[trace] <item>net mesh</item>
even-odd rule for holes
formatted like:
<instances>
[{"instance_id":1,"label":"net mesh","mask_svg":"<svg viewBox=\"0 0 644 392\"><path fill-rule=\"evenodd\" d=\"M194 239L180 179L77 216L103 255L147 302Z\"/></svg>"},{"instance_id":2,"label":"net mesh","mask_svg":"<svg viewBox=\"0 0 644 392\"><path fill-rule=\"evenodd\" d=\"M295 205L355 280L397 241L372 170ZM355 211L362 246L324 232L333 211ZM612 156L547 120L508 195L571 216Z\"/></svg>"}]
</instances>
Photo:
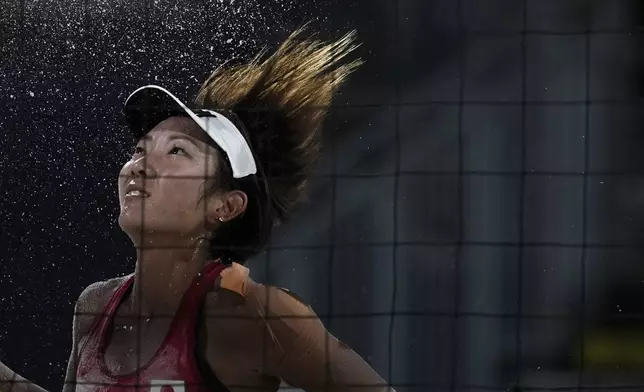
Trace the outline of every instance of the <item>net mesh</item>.
<instances>
[{"instance_id":1,"label":"net mesh","mask_svg":"<svg viewBox=\"0 0 644 392\"><path fill-rule=\"evenodd\" d=\"M387 346L388 360L379 364L378 369L397 391L424 390L456 391L513 390L642 390L644 384L619 382L608 385L590 385L584 359L588 357L585 351L589 319L587 312L587 263L589 252L594 249L642 249L639 241L604 242L589 240L589 192L592 179L617 178L638 179L642 172L635 170L591 170L592 145L591 122L592 107L638 107L642 102L624 98L592 98L592 41L597 36L631 37L642 32L619 28L607 29L591 29L590 11L584 29L551 30L530 28L530 12L536 12L536 1L523 0L516 31L470 28L463 15L464 0L457 0L456 11L458 18L458 92L455 99L438 99L408 102L404 99L403 82L405 69L398 67L391 69L395 80L392 103L384 109L381 104L357 103L348 107L391 111L393 132L389 146L394 157L385 173L351 173L339 167L335 158L330 172L316 175L313 181L325 181L331 199L330 210L329 244L268 244L262 261L269 265L285 251L325 252L328 272L337 270L338 254L345 248L376 248L390 253L392 264L386 269L390 287L389 309L355 315L334 311L339 295L329 274L325 283L328 296L326 310L318 313L332 331L334 320L345 318L385 318L387 326L386 340L377 343ZM461 319L512 320L514 341L508 367L512 376L501 375L502 383L497 385L463 382L460 356L466 343L461 333L449 333L447 355L443 360L447 374L439 378L440 382L411 382L412 377L397 377L395 353L398 323L405 317L435 318L445 320L447 330L459 331ZM570 99L535 99L529 88L530 66L529 42L533 37L576 38L583 40L582 55L584 66L577 70L583 77L583 96ZM520 50L519 99L468 98L466 83L468 79L468 41L487 37L519 37ZM456 114L456 141L457 158L454 170L410 170L404 163L404 138L405 110L433 110L437 108L451 108ZM338 237L336 216L342 203L340 190L347 181L364 181L383 178L391 179L390 225L393 241L375 239L353 242ZM555 167L549 170L535 170L530 163L529 149L531 118L534 108L577 108L583 121L579 134L581 138L581 166L570 170ZM398 306L406 288L400 286L401 255L403 249L412 247L424 249L443 248L454 250L452 280L445 284L451 291L451 305L440 309L402 310ZM407 202L400 193L404 181L422 181L428 178L444 178L456 182L453 219L456 234L451 238L413 239L401 234L400 220ZM527 254L533 250L572 249L573 259L566 262L576 264L578 291L575 311L552 314L530 312L527 308L525 284L532 269L526 263ZM466 287L464 258L474 249L512 249L516 254L513 277L505 277L514 280L514 311L495 312L473 311L463 306ZM525 356L522 350L533 336L526 335L524 325L527 320L568 320L574 324L576 353L569 353L576 361L574 376L567 376L565 383L557 384L556 378L544 384L531 384L526 372ZM581 215L580 225L570 241L555 240L553 235L541 241L527 232L526 201L530 200L531 178L556 178L580 186L577 202ZM510 146L519 166L510 170L477 168L467 157L471 135L465 134L467 108L477 108L483 111L509 107L516 111L520 128L514 130L518 147ZM519 202L517 209L516 235L509 236L512 240L490 240L483 236L476 238L468 231L472 223L468 221L473 195L467 193L474 178L512 179L515 183ZM391 5L394 42L400 42L405 18L399 13L404 0L394 0ZM25 1L8 9L20 20L24 20ZM90 23L90 1L83 2L82 23ZM1 310L3 318L22 313L5 307ZM619 317L638 319L642 315L621 313ZM57 113L42 113L42 117L57 117ZM270 281L271 268L267 267L265 277ZM87 51L87 63L91 63L91 51ZM37 318L52 314L44 310ZM155 6L149 2L144 5L150 10ZM143 62L153 59L142 57Z\"/></svg>"}]
</instances>

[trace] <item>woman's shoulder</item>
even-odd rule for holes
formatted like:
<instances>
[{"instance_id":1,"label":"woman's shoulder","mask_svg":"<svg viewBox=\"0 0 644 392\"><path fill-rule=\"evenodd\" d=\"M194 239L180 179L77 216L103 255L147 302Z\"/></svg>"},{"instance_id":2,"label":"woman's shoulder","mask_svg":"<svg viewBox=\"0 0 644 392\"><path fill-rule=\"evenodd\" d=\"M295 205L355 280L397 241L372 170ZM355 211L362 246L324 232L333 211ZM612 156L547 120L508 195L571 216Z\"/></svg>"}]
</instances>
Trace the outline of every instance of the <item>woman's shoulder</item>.
<instances>
[{"instance_id":1,"label":"woman's shoulder","mask_svg":"<svg viewBox=\"0 0 644 392\"><path fill-rule=\"evenodd\" d=\"M122 285L129 277L129 275L123 276L95 282L86 287L81 293L76 303L76 312L90 312L99 310L106 305L109 299L116 289Z\"/></svg>"},{"instance_id":2,"label":"woman's shoulder","mask_svg":"<svg viewBox=\"0 0 644 392\"><path fill-rule=\"evenodd\" d=\"M129 276L123 276L101 281L95 282L87 286L80 294L74 308L74 333L78 339L87 334L99 314L101 314L104 308L107 304L113 293L127 280Z\"/></svg>"},{"instance_id":3,"label":"woman's shoulder","mask_svg":"<svg viewBox=\"0 0 644 392\"><path fill-rule=\"evenodd\" d=\"M251 276L248 268L234 263L221 272L221 278L215 292L211 294L210 307L217 308L235 307L244 309L251 313L259 313L263 316L269 315L289 315L307 313L311 312L310 306L296 294L288 289L254 281Z\"/></svg>"},{"instance_id":4,"label":"woman's shoulder","mask_svg":"<svg viewBox=\"0 0 644 392\"><path fill-rule=\"evenodd\" d=\"M311 307L299 296L294 292L286 288L282 287L259 283L249 279L245 296L247 303L257 306L261 305L271 316L287 316L310 314L312 311Z\"/></svg>"},{"instance_id":5,"label":"woman's shoulder","mask_svg":"<svg viewBox=\"0 0 644 392\"><path fill-rule=\"evenodd\" d=\"M297 339L300 331L309 320L317 318L310 306L294 293L287 289L254 281L246 267L233 265L223 272L219 284L207 297L203 314L207 328L209 351L212 357L211 364L218 364L218 360L231 362L231 354L241 362L247 362L256 366L267 366L272 367L280 362ZM216 353L226 353L226 357L219 358Z\"/></svg>"}]
</instances>

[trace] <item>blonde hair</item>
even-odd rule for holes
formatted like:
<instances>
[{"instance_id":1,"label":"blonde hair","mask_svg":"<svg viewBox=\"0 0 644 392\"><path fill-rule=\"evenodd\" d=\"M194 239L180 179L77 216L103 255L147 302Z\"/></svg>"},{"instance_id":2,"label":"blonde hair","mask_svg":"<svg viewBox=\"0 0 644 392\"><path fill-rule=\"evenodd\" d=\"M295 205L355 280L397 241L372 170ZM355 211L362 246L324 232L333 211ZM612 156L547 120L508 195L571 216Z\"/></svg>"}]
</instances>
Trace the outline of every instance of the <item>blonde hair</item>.
<instances>
[{"instance_id":1,"label":"blonde hair","mask_svg":"<svg viewBox=\"0 0 644 392\"><path fill-rule=\"evenodd\" d=\"M220 67L211 74L199 89L195 102L198 107L232 112L240 121L251 147L264 171L277 221L281 222L286 219L293 206L300 198L307 185L307 178L311 167L317 159L320 145L320 129L335 94L350 74L362 64L362 60L344 61L359 45L355 44L356 31L351 32L333 42L320 41L311 36L303 38L306 26L292 33L271 56L266 57L266 49L246 64Z\"/></svg>"}]
</instances>

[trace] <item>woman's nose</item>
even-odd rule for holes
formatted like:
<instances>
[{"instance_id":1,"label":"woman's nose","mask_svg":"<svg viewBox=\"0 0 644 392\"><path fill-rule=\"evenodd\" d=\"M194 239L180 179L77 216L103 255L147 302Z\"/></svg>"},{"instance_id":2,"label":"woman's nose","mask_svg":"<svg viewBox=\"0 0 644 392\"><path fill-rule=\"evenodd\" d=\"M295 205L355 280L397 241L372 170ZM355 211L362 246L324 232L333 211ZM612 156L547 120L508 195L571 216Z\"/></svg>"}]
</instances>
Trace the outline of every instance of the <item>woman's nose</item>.
<instances>
[{"instance_id":1,"label":"woman's nose","mask_svg":"<svg viewBox=\"0 0 644 392\"><path fill-rule=\"evenodd\" d=\"M133 177L152 178L156 177L156 171L152 162L147 156L143 156L135 161L131 167L130 173Z\"/></svg>"}]
</instances>

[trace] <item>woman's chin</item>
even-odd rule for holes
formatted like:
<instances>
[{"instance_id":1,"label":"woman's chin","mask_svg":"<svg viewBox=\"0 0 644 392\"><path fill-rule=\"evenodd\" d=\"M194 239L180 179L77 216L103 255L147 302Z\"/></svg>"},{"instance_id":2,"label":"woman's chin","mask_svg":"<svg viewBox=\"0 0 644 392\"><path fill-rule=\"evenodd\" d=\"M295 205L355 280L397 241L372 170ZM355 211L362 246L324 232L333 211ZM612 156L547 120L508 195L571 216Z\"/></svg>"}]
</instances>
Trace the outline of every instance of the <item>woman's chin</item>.
<instances>
[{"instance_id":1,"label":"woman's chin","mask_svg":"<svg viewBox=\"0 0 644 392\"><path fill-rule=\"evenodd\" d=\"M153 228L149 219L144 220L144 217L139 214L129 214L126 212L122 212L119 216L118 222L121 229L129 235L137 235L143 232L148 231Z\"/></svg>"}]
</instances>

